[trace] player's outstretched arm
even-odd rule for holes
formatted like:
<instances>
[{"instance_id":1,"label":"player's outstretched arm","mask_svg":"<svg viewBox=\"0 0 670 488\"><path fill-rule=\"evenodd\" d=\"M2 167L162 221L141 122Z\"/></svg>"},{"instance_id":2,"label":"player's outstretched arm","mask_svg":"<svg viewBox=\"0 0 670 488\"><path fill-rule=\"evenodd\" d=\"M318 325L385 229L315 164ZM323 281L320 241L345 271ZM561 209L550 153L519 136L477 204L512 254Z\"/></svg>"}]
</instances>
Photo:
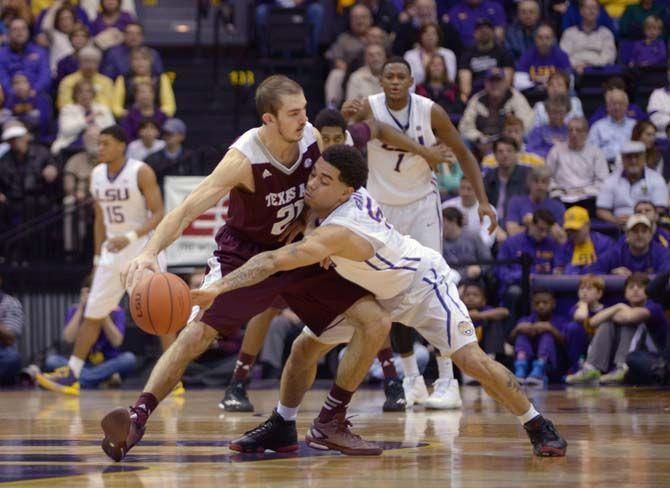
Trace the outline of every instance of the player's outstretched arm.
<instances>
[{"instance_id":1,"label":"player's outstretched arm","mask_svg":"<svg viewBox=\"0 0 670 488\"><path fill-rule=\"evenodd\" d=\"M465 145L445 110L437 104L433 104L431 111L431 123L439 140L451 148L457 159L465 176L472 185L479 204L479 211L480 219L487 215L490 219L489 234L493 233L497 225L497 217L490 205L484 189L483 181L480 168L476 160L470 151Z\"/></svg>"},{"instance_id":2,"label":"player's outstretched arm","mask_svg":"<svg viewBox=\"0 0 670 488\"><path fill-rule=\"evenodd\" d=\"M427 147L420 144L389 125L372 119L368 119L363 122L370 128L371 140L376 138L387 144L399 149L416 154L424 158L428 163L431 169L435 170L438 165L446 161L448 156L448 152L444 146Z\"/></svg>"},{"instance_id":3,"label":"player's outstretched arm","mask_svg":"<svg viewBox=\"0 0 670 488\"><path fill-rule=\"evenodd\" d=\"M178 238L185 229L200 215L213 206L234 188L241 186L253 191L253 177L249 162L243 154L235 149L230 149L211 174L204 179L180 204L163 218L149 241L140 255L131 261L122 276L126 288L130 290L141 277L143 269L149 269L157 273L158 269L156 256Z\"/></svg>"},{"instance_id":4,"label":"player's outstretched arm","mask_svg":"<svg viewBox=\"0 0 670 488\"><path fill-rule=\"evenodd\" d=\"M319 263L329 256L339 254L347 244L349 231L339 226L325 226L317 229L300 241L275 250L257 254L243 265L225 276L208 288L190 291L193 304L206 308L220 294L257 284L276 273L282 271L286 271Z\"/></svg>"}]
</instances>

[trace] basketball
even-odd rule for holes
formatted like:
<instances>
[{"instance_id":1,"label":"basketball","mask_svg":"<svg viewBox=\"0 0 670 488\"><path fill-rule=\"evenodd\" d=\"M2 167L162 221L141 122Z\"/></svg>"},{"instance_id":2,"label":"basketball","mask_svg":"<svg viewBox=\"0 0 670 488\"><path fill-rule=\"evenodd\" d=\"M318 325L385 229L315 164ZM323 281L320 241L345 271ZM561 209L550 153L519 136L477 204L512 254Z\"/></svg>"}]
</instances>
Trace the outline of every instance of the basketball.
<instances>
[{"instance_id":1,"label":"basketball","mask_svg":"<svg viewBox=\"0 0 670 488\"><path fill-rule=\"evenodd\" d=\"M176 333L185 326L191 312L190 290L187 284L179 277L171 273L165 272L150 274L142 278L132 291L130 299L130 306L132 318L143 331L155 335L163 335Z\"/></svg>"}]
</instances>

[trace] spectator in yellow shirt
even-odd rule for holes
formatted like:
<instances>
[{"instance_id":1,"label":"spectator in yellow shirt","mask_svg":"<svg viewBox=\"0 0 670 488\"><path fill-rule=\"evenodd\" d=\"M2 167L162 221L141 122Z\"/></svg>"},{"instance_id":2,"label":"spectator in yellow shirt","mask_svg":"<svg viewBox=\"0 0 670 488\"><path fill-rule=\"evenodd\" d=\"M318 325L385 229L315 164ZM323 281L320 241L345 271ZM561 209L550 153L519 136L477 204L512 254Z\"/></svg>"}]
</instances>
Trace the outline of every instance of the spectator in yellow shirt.
<instances>
[{"instance_id":1,"label":"spectator in yellow shirt","mask_svg":"<svg viewBox=\"0 0 670 488\"><path fill-rule=\"evenodd\" d=\"M99 73L99 69L102 56L98 49L90 46L81 49L78 55L79 63L79 69L75 72L65 77L58 86L57 105L59 111L66 105L73 103L73 93L74 87L80 80L85 79L89 81L93 84L95 95L94 102L113 108L112 103L114 92L114 86L112 80L105 76Z\"/></svg>"}]
</instances>

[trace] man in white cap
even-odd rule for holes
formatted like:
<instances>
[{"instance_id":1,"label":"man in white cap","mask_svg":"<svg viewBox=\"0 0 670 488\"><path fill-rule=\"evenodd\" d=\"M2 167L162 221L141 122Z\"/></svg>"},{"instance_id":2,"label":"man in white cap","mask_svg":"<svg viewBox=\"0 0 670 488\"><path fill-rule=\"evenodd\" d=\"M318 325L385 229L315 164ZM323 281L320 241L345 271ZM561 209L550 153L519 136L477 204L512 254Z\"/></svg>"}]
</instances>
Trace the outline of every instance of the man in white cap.
<instances>
[{"instance_id":1,"label":"man in white cap","mask_svg":"<svg viewBox=\"0 0 670 488\"><path fill-rule=\"evenodd\" d=\"M30 204L37 201L26 200L26 196L44 196L48 191L48 186L55 182L58 175L58 169L54 164L49 150L39 145L31 143L31 137L25 126L19 121L6 123L2 133L2 142L9 144L9 149L0 159L0 204L3 208L3 214L10 219L10 225L15 225L22 218L29 218L39 213L39 208Z\"/></svg>"},{"instance_id":2,"label":"man in white cap","mask_svg":"<svg viewBox=\"0 0 670 488\"><path fill-rule=\"evenodd\" d=\"M596 203L597 211L596 216L602 220L618 225L624 225L628 221L628 217L633 214L634 207L637 202L642 200L651 201L658 209L665 209L668 204L668 189L662 176L657 172L649 168L645 167L644 154L646 150L644 143L637 141L628 141L622 144L620 151L623 165L622 170L617 170L606 179L597 197Z\"/></svg>"},{"instance_id":3,"label":"man in white cap","mask_svg":"<svg viewBox=\"0 0 670 488\"><path fill-rule=\"evenodd\" d=\"M585 273L602 274L615 274L627 277L636 272L640 272L652 274L661 273L670 269L670 251L657 242L653 241L653 225L645 215L635 214L629 217L625 226L625 240L621 240L614 245L594 263L586 268Z\"/></svg>"}]
</instances>

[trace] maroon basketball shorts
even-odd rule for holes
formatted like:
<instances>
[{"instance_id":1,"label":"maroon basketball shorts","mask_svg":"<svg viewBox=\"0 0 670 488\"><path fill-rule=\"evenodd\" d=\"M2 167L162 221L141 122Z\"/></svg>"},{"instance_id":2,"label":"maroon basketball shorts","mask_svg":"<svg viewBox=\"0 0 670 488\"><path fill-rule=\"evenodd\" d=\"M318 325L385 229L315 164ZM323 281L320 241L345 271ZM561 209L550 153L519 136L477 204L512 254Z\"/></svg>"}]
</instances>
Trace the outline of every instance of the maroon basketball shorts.
<instances>
[{"instance_id":1,"label":"maroon basketball shorts","mask_svg":"<svg viewBox=\"0 0 670 488\"><path fill-rule=\"evenodd\" d=\"M324 270L319 264L302 268L278 273L255 285L219 295L210 308L205 311L200 320L215 329L224 337L234 334L254 316L283 301L317 336L335 319L361 298L370 294L366 290L340 276L333 270ZM243 240L232 229L226 229L218 235L218 249L208 261L207 272L201 288L207 288L222 277L240 267L255 255L269 249L258 244ZM190 320L197 316L199 309L195 306Z\"/></svg>"}]
</instances>

